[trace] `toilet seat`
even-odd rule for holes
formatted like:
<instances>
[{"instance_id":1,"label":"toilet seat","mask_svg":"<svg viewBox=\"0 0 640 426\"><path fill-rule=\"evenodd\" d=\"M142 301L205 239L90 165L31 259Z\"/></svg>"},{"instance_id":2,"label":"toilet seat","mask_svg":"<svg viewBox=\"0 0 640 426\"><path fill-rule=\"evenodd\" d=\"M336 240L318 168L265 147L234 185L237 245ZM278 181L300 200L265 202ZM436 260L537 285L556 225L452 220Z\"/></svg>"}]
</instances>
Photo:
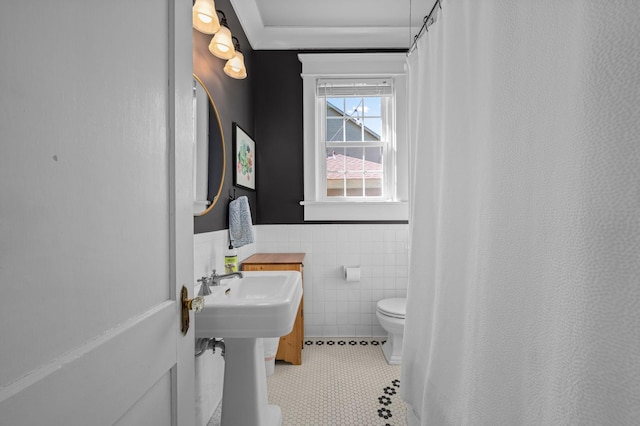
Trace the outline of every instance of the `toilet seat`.
<instances>
[{"instance_id":1,"label":"toilet seat","mask_svg":"<svg viewBox=\"0 0 640 426\"><path fill-rule=\"evenodd\" d=\"M393 318L404 319L406 314L406 298L391 298L380 300L377 304L377 311L381 314Z\"/></svg>"}]
</instances>

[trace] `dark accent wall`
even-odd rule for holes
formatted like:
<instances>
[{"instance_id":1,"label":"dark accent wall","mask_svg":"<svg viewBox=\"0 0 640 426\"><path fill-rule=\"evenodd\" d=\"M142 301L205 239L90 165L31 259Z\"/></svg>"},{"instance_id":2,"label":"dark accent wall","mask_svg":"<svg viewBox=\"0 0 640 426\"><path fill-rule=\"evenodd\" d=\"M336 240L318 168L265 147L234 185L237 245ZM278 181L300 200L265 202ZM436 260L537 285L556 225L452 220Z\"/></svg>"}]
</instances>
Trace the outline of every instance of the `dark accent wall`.
<instances>
[{"instance_id":1,"label":"dark accent wall","mask_svg":"<svg viewBox=\"0 0 640 426\"><path fill-rule=\"evenodd\" d=\"M303 208L299 203L304 198L303 153L303 141L302 80L301 76L302 66L295 51L254 51L253 56L255 71L253 82L253 100L256 149L256 177L258 224L303 224Z\"/></svg>"},{"instance_id":2,"label":"dark accent wall","mask_svg":"<svg viewBox=\"0 0 640 426\"><path fill-rule=\"evenodd\" d=\"M233 173L234 165L232 149L232 123L237 122L249 135L254 136L253 104L253 96L252 92L253 80L258 73L255 68L252 49L245 35L229 0L216 0L216 8L224 12L233 36L238 38L245 60L248 76L245 80L237 80L229 77L222 71L226 61L213 56L207 49L212 36L193 30L193 72L199 77L210 92L219 114L226 146L226 169L223 188L218 202L208 214L194 218L194 233L202 233L220 230L228 228L228 213L229 193L233 194L234 188L236 197L247 195L251 206L253 222L257 223L257 216L256 192L233 186ZM261 149L256 141L257 150Z\"/></svg>"},{"instance_id":3,"label":"dark accent wall","mask_svg":"<svg viewBox=\"0 0 640 426\"><path fill-rule=\"evenodd\" d=\"M257 164L256 168L257 188L258 224L304 224L304 209L299 203L304 197L303 146L303 98L302 65L298 58L298 53L327 53L327 51L255 51L252 56L255 69L253 80L253 107L255 131ZM345 53L374 52L371 50L339 51ZM382 49L375 52L398 52L399 50L386 50ZM394 221L378 221L375 223L398 223ZM341 223L361 223L359 222L341 221Z\"/></svg>"},{"instance_id":4,"label":"dark accent wall","mask_svg":"<svg viewBox=\"0 0 640 426\"><path fill-rule=\"evenodd\" d=\"M298 51L253 51L245 35L229 0L216 0L216 7L224 12L233 35L239 39L247 68L248 76L245 80L233 80L222 71L225 62L210 54L207 47L212 36L193 31L193 54L194 72L202 80L212 96L221 119L226 147L226 173L221 198L211 212L204 216L195 218L194 233L210 232L228 228L228 212L229 194L235 190L235 196L248 195L254 224L303 224L304 212L300 202L304 196L303 147L303 119L302 66L298 58ZM256 192L233 186L233 170L235 166L232 151L232 122L236 122L255 140L256 152ZM353 53L363 51L347 51Z\"/></svg>"}]
</instances>

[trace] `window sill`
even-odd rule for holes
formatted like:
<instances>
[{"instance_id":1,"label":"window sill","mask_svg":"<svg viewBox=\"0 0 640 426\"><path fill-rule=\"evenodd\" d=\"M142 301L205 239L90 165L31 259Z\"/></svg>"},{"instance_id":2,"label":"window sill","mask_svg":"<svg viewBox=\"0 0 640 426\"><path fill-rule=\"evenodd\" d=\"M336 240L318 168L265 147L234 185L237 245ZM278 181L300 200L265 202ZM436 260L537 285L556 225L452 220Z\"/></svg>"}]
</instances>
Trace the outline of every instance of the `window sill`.
<instances>
[{"instance_id":1,"label":"window sill","mask_svg":"<svg viewBox=\"0 0 640 426\"><path fill-rule=\"evenodd\" d=\"M313 201L301 201L300 203L304 208L304 221L407 221L409 216L409 207L407 201L337 201L333 202L329 201L325 202Z\"/></svg>"}]
</instances>

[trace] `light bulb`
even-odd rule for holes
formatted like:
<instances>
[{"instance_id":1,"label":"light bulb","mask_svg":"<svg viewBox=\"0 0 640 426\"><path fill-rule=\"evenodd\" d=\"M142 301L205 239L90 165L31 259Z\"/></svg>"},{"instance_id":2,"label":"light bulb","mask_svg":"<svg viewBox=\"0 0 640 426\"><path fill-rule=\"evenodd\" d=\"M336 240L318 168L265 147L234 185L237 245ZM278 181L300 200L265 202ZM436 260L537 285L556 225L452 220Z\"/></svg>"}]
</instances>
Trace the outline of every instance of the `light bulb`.
<instances>
[{"instance_id":1,"label":"light bulb","mask_svg":"<svg viewBox=\"0 0 640 426\"><path fill-rule=\"evenodd\" d=\"M210 23L213 19L209 16L201 13L198 13L198 19L202 22L206 24Z\"/></svg>"}]
</instances>

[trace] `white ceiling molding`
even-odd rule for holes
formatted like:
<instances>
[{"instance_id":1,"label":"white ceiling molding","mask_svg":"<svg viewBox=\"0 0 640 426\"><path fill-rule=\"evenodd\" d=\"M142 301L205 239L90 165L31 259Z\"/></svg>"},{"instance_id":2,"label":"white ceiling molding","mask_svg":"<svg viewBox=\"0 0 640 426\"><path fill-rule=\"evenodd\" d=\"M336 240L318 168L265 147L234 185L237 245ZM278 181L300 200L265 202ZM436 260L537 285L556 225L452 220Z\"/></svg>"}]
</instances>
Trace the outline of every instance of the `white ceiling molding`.
<instances>
[{"instance_id":1,"label":"white ceiling molding","mask_svg":"<svg viewBox=\"0 0 640 426\"><path fill-rule=\"evenodd\" d=\"M361 7L352 2L345 2L341 0L324 0L322 10L308 6L305 11L298 7L294 10L289 2L282 0L230 0L233 7L252 48L256 50L321 49L408 49L415 34L419 30L424 14L421 10L412 14L412 30L408 28L409 14L409 0L405 1L404 11L395 0L385 1L386 7L371 7L364 13L351 8ZM269 23L266 24L261 9L269 8ZM335 10L348 15L349 19L336 19ZM300 25L291 25L292 22L300 22Z\"/></svg>"}]
</instances>

